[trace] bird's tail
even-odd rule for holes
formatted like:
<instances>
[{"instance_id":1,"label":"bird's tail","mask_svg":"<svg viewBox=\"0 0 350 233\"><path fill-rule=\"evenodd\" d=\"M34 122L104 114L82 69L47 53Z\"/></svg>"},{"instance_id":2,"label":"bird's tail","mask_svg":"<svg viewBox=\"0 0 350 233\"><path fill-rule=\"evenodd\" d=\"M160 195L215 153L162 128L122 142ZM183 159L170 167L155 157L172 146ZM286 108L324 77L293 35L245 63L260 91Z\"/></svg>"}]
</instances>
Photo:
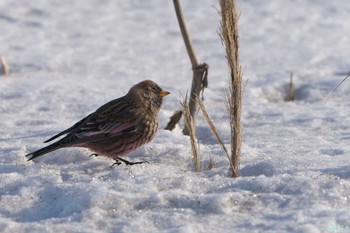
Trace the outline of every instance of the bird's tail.
<instances>
[{"instance_id":1,"label":"bird's tail","mask_svg":"<svg viewBox=\"0 0 350 233\"><path fill-rule=\"evenodd\" d=\"M26 155L27 158L28 156L28 161L29 161L37 157L41 156L50 152L54 151L63 147L59 140L58 142L53 143L45 147L33 152Z\"/></svg>"}]
</instances>

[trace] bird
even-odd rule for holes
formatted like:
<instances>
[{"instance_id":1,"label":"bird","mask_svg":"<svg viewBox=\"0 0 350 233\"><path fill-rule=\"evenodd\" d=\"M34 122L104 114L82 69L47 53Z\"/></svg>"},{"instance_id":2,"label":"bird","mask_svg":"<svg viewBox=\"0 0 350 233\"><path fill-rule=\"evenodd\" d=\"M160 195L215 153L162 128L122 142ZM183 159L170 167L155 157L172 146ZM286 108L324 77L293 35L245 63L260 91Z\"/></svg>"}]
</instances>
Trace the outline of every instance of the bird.
<instances>
[{"instance_id":1,"label":"bird","mask_svg":"<svg viewBox=\"0 0 350 233\"><path fill-rule=\"evenodd\" d=\"M109 157L115 160L111 167L122 162L128 165L140 164L144 162L131 162L120 157L124 156L152 140L156 134L158 127L158 115L163 101L163 97L171 93L162 89L153 80L145 80L131 87L127 94L119 98L113 100L103 105L96 110L67 129L55 135L44 142L45 143L51 142L60 137L63 137L55 142L47 146L26 155L29 161L46 154L62 148L75 147L79 147L86 148L92 151L94 156L100 155Z\"/></svg>"}]
</instances>

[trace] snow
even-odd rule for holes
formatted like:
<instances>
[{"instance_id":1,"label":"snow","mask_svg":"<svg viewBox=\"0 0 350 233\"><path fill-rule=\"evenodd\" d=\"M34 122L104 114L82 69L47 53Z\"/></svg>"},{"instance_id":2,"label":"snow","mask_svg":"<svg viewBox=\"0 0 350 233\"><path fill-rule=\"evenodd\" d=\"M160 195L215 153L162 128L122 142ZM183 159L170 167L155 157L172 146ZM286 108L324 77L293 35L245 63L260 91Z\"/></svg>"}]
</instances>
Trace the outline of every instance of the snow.
<instances>
[{"instance_id":1,"label":"snow","mask_svg":"<svg viewBox=\"0 0 350 233\"><path fill-rule=\"evenodd\" d=\"M7 232L350 232L350 117L350 83L345 82L326 104L324 100L350 69L349 51L350 7L345 1L309 0L279 1L240 1L240 55L245 82L242 119L243 143L239 178L230 178L227 159L200 114L196 124L203 165L203 172L194 173L189 138L181 134L183 123L172 132L163 130L171 114L180 108L179 99L190 87L192 71L178 27L172 1L126 1L98 0L56 1L2 0L0 4L1 46L0 55L6 58L11 70L10 77L0 76L0 231ZM153 142L125 157L133 161L150 161L142 165L109 167L114 161L101 157L89 157L90 152L83 149L62 149L28 163L24 155L43 146L43 141L70 126L106 102L125 94L131 86L144 79L151 79L172 93L165 98L159 117L161 127ZM229 147L230 135L224 97L227 86L227 71L224 50L217 34L220 19L217 0L205 1L181 1L195 49L200 60L209 64L209 88L204 91L205 104L225 143ZM296 102L285 102L291 73L294 77ZM210 160L214 161L214 168L208 169Z\"/></svg>"}]
</instances>

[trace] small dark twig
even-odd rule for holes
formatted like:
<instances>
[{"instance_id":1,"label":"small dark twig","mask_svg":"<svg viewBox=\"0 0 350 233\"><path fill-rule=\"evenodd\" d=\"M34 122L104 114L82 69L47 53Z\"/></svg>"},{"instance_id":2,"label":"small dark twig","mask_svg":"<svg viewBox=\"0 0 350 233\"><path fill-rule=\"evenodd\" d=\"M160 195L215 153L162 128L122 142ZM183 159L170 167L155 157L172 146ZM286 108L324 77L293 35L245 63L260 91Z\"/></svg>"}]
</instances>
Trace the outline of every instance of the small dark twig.
<instances>
[{"instance_id":1,"label":"small dark twig","mask_svg":"<svg viewBox=\"0 0 350 233\"><path fill-rule=\"evenodd\" d=\"M326 100L325 103L325 105L330 98L335 92L342 83L349 77L350 77L350 73L348 73L346 77L336 86Z\"/></svg>"}]
</instances>

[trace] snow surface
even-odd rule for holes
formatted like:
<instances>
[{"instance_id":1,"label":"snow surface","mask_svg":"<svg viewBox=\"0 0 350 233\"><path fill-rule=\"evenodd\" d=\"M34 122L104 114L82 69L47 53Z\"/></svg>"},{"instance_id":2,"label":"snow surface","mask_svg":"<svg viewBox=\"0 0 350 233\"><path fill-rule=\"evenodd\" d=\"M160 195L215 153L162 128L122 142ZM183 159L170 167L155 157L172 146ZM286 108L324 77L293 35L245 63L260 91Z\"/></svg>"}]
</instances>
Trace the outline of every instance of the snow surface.
<instances>
[{"instance_id":1,"label":"snow surface","mask_svg":"<svg viewBox=\"0 0 350 233\"><path fill-rule=\"evenodd\" d=\"M107 101L124 95L133 84L149 78L173 93L166 97L160 115L160 124L163 129L174 110L179 110L180 92L184 94L190 87L192 72L175 17L172 1L140 0L118 1L78 0L74 1L44 0L1 0L0 5L0 55L5 57L11 68L10 77L0 76L0 231L7 232L350 232L350 91L349 81L345 82L328 102L324 103L328 95L350 69L349 47L350 41L350 5L345 1L314 0L268 1L251 0L239 1L241 11L240 26L240 55L245 81L242 122L244 134L239 178L230 179L227 160L201 116L199 116L197 130L203 165L203 172L194 173L189 138L181 134L181 125L171 132L160 129L155 140L125 158L135 161L148 160L149 164L110 167L113 161L107 158L89 156L89 151L82 149L66 149L57 151L28 163L24 155L43 146L43 141L68 127ZM200 60L209 64L209 87L204 93L205 103L225 142L229 147L230 135L224 97L228 77L224 50L217 34L220 19L217 0L199 1L181 1L195 49ZM295 82L296 102L285 102L291 71ZM215 168L208 170L209 160L215 161Z\"/></svg>"}]
</instances>

